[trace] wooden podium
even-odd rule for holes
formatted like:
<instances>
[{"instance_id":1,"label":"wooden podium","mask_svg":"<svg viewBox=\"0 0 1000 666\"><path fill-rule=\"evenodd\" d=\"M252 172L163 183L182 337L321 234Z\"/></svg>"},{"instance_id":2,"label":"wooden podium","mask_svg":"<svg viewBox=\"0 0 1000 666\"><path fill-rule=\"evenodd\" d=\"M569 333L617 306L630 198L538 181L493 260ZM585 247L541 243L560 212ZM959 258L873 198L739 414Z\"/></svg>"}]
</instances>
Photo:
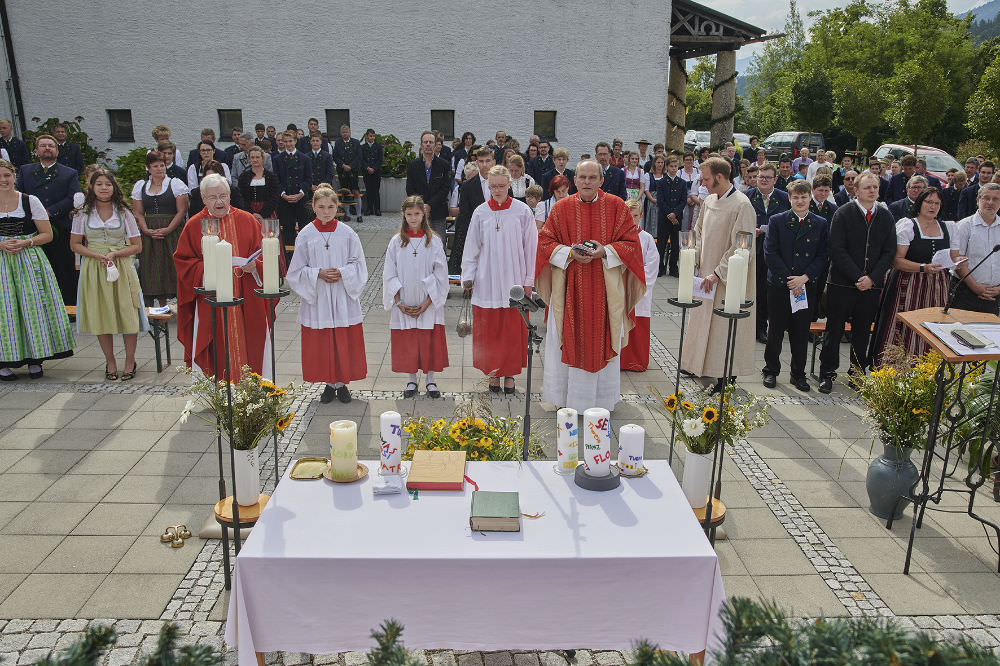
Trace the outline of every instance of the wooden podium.
<instances>
[{"instance_id":1,"label":"wooden podium","mask_svg":"<svg viewBox=\"0 0 1000 666\"><path fill-rule=\"evenodd\" d=\"M1000 350L961 355L925 327L924 323L987 323L1000 325L1000 318L992 314L952 309L945 315L940 308L927 308L896 314L910 330L928 344L942 359L935 376L937 386L919 478L911 490L909 499L913 502L913 515L903 572L909 574L915 530L920 527L929 502L939 504L945 491L968 495L967 515L993 529L1000 542L1000 526L976 514L974 505L977 491L987 480L980 467L972 472L966 472L967 466L958 459L965 443L956 433L966 414L966 400L963 389L970 374L981 370L986 363L1000 360ZM999 434L985 432L986 440L981 450L981 457L988 461L1000 444ZM996 381L989 396L989 408L995 414L999 408ZM957 474L960 467L964 470L958 475L965 487L946 486L946 481ZM936 460L940 462L939 474L935 484L932 480ZM891 514L886 526L891 529L892 521ZM1000 557L996 569L1000 573Z\"/></svg>"}]
</instances>

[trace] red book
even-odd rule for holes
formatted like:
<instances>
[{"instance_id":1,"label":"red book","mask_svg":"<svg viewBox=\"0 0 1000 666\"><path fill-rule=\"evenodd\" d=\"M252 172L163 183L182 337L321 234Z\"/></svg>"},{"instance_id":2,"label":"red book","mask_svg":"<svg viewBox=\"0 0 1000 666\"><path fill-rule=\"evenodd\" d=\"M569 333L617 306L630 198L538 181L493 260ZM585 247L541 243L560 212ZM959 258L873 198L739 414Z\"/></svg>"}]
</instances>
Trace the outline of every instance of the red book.
<instances>
[{"instance_id":1,"label":"red book","mask_svg":"<svg viewBox=\"0 0 1000 666\"><path fill-rule=\"evenodd\" d=\"M466 451L439 451L417 450L414 454L407 478L406 486L408 490L449 490L462 491L464 487Z\"/></svg>"}]
</instances>

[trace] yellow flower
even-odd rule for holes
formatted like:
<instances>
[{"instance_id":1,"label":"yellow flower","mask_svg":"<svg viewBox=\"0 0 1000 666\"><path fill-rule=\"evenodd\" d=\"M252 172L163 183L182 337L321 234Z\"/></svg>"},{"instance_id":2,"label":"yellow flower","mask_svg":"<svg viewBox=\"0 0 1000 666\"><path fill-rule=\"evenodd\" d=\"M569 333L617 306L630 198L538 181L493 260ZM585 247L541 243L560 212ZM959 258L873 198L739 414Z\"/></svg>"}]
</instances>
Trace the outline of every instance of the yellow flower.
<instances>
[{"instance_id":1,"label":"yellow flower","mask_svg":"<svg viewBox=\"0 0 1000 666\"><path fill-rule=\"evenodd\" d=\"M268 393L267 397L278 397L286 394L287 392L285 390L281 389L276 389Z\"/></svg>"},{"instance_id":2,"label":"yellow flower","mask_svg":"<svg viewBox=\"0 0 1000 666\"><path fill-rule=\"evenodd\" d=\"M290 413L276 422L276 427L279 432L283 432L291 422L293 417L294 417L295 413Z\"/></svg>"},{"instance_id":3,"label":"yellow flower","mask_svg":"<svg viewBox=\"0 0 1000 666\"><path fill-rule=\"evenodd\" d=\"M664 402L666 409L671 412L675 411L678 403L678 397L674 394L672 394L666 398Z\"/></svg>"},{"instance_id":4,"label":"yellow flower","mask_svg":"<svg viewBox=\"0 0 1000 666\"><path fill-rule=\"evenodd\" d=\"M681 403L681 406L686 410L693 410L694 408L693 404L689 401L685 400Z\"/></svg>"},{"instance_id":5,"label":"yellow flower","mask_svg":"<svg viewBox=\"0 0 1000 666\"><path fill-rule=\"evenodd\" d=\"M470 453L470 457L472 458L476 458L478 457L478 453L475 451L474 451Z\"/></svg>"},{"instance_id":6,"label":"yellow flower","mask_svg":"<svg viewBox=\"0 0 1000 666\"><path fill-rule=\"evenodd\" d=\"M718 413L716 409L711 407L706 407L703 411L702 416L702 420L707 424L714 423L718 418Z\"/></svg>"}]
</instances>

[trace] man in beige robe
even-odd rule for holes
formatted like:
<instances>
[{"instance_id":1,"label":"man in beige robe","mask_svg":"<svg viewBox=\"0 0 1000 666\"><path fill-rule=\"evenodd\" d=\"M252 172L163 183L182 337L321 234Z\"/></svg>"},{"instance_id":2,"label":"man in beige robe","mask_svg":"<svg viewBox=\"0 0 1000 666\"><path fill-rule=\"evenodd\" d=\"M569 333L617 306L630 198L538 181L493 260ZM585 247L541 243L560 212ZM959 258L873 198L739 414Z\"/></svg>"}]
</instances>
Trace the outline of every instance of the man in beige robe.
<instances>
[{"instance_id":1,"label":"man in beige robe","mask_svg":"<svg viewBox=\"0 0 1000 666\"><path fill-rule=\"evenodd\" d=\"M724 366L729 320L713 314L713 309L723 307L728 279L729 259L737 248L737 232L754 233L756 226L755 210L747 197L731 184L730 177L730 164L722 158L709 158L701 167L702 184L710 193L702 206L695 228L697 235L696 257L697 275L705 280L704 288L716 287L713 301L691 311L681 363L682 370L697 376L718 378L715 390L722 390L727 372ZM754 307L749 318L739 320L736 337L735 360L731 377L754 374ZM755 252L750 250L746 300L755 300Z\"/></svg>"}]
</instances>

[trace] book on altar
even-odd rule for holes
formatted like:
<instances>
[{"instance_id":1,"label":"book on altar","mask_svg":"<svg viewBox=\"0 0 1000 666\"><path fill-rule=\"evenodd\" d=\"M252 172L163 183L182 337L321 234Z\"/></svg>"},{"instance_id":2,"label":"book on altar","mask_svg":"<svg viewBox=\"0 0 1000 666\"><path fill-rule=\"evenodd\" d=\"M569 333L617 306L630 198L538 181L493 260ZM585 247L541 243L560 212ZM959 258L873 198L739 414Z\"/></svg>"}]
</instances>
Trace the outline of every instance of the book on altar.
<instances>
[{"instance_id":1,"label":"book on altar","mask_svg":"<svg viewBox=\"0 0 1000 666\"><path fill-rule=\"evenodd\" d=\"M518 492L473 491L472 496L470 519L470 527L475 531L520 532L520 514Z\"/></svg>"},{"instance_id":2,"label":"book on altar","mask_svg":"<svg viewBox=\"0 0 1000 666\"><path fill-rule=\"evenodd\" d=\"M462 491L464 486L466 451L439 451L417 450L414 454L407 478L406 486L408 490L453 490Z\"/></svg>"}]
</instances>

